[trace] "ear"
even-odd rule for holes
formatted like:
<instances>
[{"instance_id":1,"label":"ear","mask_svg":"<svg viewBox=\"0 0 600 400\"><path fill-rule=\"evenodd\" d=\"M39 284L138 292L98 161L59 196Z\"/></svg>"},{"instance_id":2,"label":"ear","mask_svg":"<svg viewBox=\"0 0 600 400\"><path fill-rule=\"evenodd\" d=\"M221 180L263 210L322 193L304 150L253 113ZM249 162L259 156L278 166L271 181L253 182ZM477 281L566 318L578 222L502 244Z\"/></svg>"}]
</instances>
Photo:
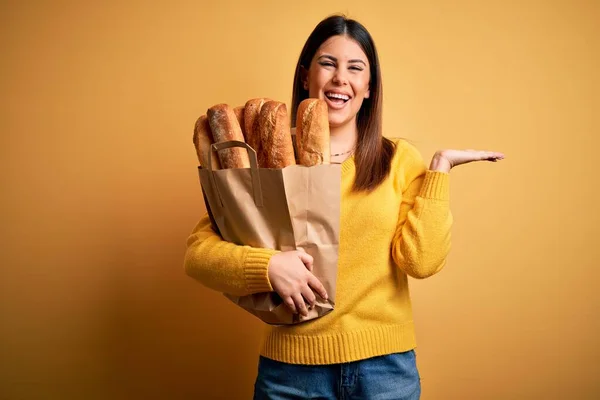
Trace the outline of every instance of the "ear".
<instances>
[{"instance_id":1,"label":"ear","mask_svg":"<svg viewBox=\"0 0 600 400\"><path fill-rule=\"evenodd\" d=\"M368 91L366 92L364 98L368 99L370 96L370 90L366 90Z\"/></svg>"},{"instance_id":2,"label":"ear","mask_svg":"<svg viewBox=\"0 0 600 400\"><path fill-rule=\"evenodd\" d=\"M304 66L300 66L300 72L302 84L304 90L308 90L309 86L308 79L308 71Z\"/></svg>"}]
</instances>

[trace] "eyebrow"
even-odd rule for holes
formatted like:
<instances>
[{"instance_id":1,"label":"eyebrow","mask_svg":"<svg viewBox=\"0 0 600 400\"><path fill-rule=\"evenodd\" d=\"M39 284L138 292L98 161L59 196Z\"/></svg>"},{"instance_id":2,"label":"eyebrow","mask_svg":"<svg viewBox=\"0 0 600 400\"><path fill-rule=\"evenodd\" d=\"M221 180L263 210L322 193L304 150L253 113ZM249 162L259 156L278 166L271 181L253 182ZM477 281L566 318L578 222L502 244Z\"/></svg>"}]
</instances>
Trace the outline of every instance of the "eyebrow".
<instances>
[{"instance_id":1,"label":"eyebrow","mask_svg":"<svg viewBox=\"0 0 600 400\"><path fill-rule=\"evenodd\" d=\"M319 57L319 59L323 58L327 58L335 62L339 61L335 57L326 54ZM367 65L364 60L358 59L353 59L348 61L350 62L348 63L361 63L365 65L365 66Z\"/></svg>"}]
</instances>

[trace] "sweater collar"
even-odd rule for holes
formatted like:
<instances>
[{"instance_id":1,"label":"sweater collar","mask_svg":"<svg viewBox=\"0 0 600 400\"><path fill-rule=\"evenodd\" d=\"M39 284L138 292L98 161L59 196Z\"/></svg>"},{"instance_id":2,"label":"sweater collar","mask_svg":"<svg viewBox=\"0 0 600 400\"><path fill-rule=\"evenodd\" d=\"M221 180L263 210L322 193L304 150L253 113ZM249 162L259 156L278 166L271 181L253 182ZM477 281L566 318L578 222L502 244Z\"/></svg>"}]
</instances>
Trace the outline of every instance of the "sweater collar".
<instances>
[{"instance_id":1,"label":"sweater collar","mask_svg":"<svg viewBox=\"0 0 600 400\"><path fill-rule=\"evenodd\" d=\"M352 170L353 170L355 166L354 159L354 154L353 154L341 163L343 164L341 164L342 173L347 173Z\"/></svg>"}]
</instances>

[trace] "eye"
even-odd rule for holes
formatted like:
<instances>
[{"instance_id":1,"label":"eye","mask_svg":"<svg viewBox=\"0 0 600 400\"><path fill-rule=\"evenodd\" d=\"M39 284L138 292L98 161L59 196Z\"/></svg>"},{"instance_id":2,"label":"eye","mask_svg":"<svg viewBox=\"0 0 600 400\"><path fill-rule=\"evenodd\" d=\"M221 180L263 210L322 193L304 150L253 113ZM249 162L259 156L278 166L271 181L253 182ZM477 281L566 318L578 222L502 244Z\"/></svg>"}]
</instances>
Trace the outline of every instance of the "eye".
<instances>
[{"instance_id":1,"label":"eye","mask_svg":"<svg viewBox=\"0 0 600 400\"><path fill-rule=\"evenodd\" d=\"M321 62L319 63L321 66L330 67L334 67L335 65L331 62Z\"/></svg>"},{"instance_id":2,"label":"eye","mask_svg":"<svg viewBox=\"0 0 600 400\"><path fill-rule=\"evenodd\" d=\"M350 66L349 69L356 71L363 71L363 68L359 66Z\"/></svg>"}]
</instances>

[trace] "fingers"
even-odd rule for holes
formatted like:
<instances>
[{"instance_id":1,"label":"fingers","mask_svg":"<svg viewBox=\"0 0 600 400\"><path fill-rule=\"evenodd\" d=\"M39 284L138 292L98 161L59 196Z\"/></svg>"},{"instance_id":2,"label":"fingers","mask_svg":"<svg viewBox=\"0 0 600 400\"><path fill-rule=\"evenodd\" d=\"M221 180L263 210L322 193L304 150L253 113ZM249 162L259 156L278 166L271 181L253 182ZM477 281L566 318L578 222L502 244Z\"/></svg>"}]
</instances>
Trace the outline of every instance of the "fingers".
<instances>
[{"instance_id":1,"label":"fingers","mask_svg":"<svg viewBox=\"0 0 600 400\"><path fill-rule=\"evenodd\" d=\"M310 274L308 281L308 285L322 298L326 301L328 299L328 295L323 285L322 284L314 275Z\"/></svg>"},{"instance_id":2,"label":"fingers","mask_svg":"<svg viewBox=\"0 0 600 400\"><path fill-rule=\"evenodd\" d=\"M473 161L491 161L496 162L496 161L504 159L504 154L499 152L487 151L483 151L471 149L467 149L463 151L464 156L463 157L464 159L462 163Z\"/></svg>"},{"instance_id":3,"label":"fingers","mask_svg":"<svg viewBox=\"0 0 600 400\"><path fill-rule=\"evenodd\" d=\"M298 313L304 316L308 316L308 310L312 309L315 306L317 299L315 292L322 298L326 300L328 299L328 295L325 289L319 280L314 275L309 274L307 285L305 285L297 292L283 298L284 303L292 313Z\"/></svg>"},{"instance_id":4,"label":"fingers","mask_svg":"<svg viewBox=\"0 0 600 400\"><path fill-rule=\"evenodd\" d=\"M297 313L297 311L294 300L293 299L291 296L287 296L289 297L283 298L284 305L285 304L292 313Z\"/></svg>"},{"instance_id":5,"label":"fingers","mask_svg":"<svg viewBox=\"0 0 600 400\"><path fill-rule=\"evenodd\" d=\"M302 293L298 293L287 297L283 299L284 303L293 314L299 313L304 316L308 316L308 311L314 307L316 303L316 297L310 288L306 287Z\"/></svg>"},{"instance_id":6,"label":"fingers","mask_svg":"<svg viewBox=\"0 0 600 400\"><path fill-rule=\"evenodd\" d=\"M308 316L308 312L304 298L300 293L297 293L292 296L295 306L296 309L298 313L304 316Z\"/></svg>"},{"instance_id":7,"label":"fingers","mask_svg":"<svg viewBox=\"0 0 600 400\"><path fill-rule=\"evenodd\" d=\"M308 308L311 309L313 308L316 302L316 297L312 290L311 291L310 287L306 286L302 292L302 295L308 305Z\"/></svg>"},{"instance_id":8,"label":"fingers","mask_svg":"<svg viewBox=\"0 0 600 400\"><path fill-rule=\"evenodd\" d=\"M479 159L484 160L491 161L495 162L504 158L504 156L502 153L485 151L481 153L481 158Z\"/></svg>"},{"instance_id":9,"label":"fingers","mask_svg":"<svg viewBox=\"0 0 600 400\"><path fill-rule=\"evenodd\" d=\"M317 300L316 293L327 301L328 297L327 293L321 282L312 274L314 258L302 249L295 251L281 253L272 258L270 266L270 278L274 289L279 295L288 309L293 313L308 317L308 310L313 308ZM279 256L282 259L274 259Z\"/></svg>"},{"instance_id":10,"label":"fingers","mask_svg":"<svg viewBox=\"0 0 600 400\"><path fill-rule=\"evenodd\" d=\"M504 154L499 152L489 151L480 151L469 149L468 152L471 152L476 154L483 159L492 158L504 158Z\"/></svg>"}]
</instances>

